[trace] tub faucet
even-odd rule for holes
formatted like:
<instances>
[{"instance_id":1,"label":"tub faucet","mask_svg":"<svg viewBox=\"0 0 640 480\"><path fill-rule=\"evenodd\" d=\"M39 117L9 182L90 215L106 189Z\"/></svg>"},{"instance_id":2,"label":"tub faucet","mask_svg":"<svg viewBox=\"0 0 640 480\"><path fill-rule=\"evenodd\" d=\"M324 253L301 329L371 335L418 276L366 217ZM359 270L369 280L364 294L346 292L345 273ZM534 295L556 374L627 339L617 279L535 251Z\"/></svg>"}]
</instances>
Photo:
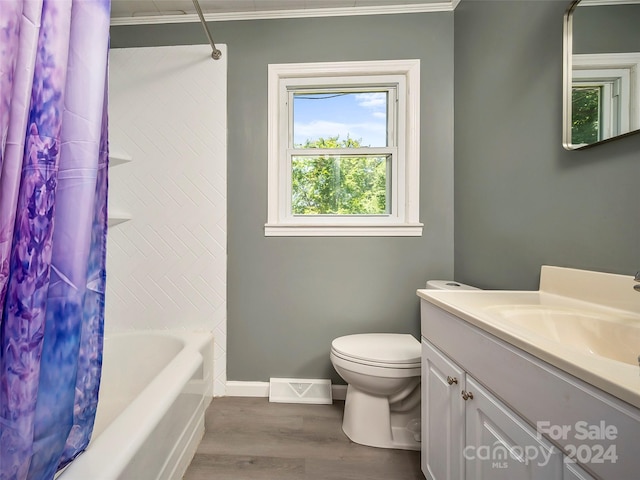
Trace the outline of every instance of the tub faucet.
<instances>
[{"instance_id":1,"label":"tub faucet","mask_svg":"<svg viewBox=\"0 0 640 480\"><path fill-rule=\"evenodd\" d=\"M637 272L636 272L634 280L639 283L636 283L633 288L637 291L640 292L640 271L639 271ZM639 360L640 362L640 357Z\"/></svg>"}]
</instances>

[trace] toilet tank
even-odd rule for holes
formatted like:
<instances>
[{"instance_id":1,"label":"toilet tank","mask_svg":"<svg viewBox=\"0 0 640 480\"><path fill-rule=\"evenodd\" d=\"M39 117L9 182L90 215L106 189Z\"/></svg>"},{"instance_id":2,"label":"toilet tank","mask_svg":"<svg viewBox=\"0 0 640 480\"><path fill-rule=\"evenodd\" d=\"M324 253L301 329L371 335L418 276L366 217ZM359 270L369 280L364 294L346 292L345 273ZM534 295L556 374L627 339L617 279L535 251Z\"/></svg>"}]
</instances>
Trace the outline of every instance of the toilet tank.
<instances>
[{"instance_id":1,"label":"toilet tank","mask_svg":"<svg viewBox=\"0 0 640 480\"><path fill-rule=\"evenodd\" d=\"M478 288L450 280L429 280L426 284L426 289L447 290L479 290Z\"/></svg>"}]
</instances>

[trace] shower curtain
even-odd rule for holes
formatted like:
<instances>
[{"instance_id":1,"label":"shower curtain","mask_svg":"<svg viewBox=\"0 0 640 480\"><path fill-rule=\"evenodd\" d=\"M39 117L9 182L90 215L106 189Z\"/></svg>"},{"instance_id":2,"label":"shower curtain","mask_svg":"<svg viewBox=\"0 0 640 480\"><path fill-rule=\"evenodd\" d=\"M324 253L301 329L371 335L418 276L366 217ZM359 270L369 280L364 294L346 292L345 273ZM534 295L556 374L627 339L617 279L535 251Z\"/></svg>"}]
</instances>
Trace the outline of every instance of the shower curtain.
<instances>
[{"instance_id":1,"label":"shower curtain","mask_svg":"<svg viewBox=\"0 0 640 480\"><path fill-rule=\"evenodd\" d=\"M86 447L92 431L100 377L104 310L108 147L107 134L107 71L110 0L0 0L0 407L0 480L48 480Z\"/></svg>"}]
</instances>

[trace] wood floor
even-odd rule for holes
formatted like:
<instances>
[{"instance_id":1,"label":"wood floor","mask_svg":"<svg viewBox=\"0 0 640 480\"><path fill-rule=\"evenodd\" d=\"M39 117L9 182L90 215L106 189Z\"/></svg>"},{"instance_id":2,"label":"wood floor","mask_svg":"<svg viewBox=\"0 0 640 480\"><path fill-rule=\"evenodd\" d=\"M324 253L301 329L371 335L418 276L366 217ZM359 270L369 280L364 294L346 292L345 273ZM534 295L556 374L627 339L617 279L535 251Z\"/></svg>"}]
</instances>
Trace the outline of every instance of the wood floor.
<instances>
[{"instance_id":1,"label":"wood floor","mask_svg":"<svg viewBox=\"0 0 640 480\"><path fill-rule=\"evenodd\" d=\"M344 434L341 429L343 402L336 402L332 405L311 405L271 403L265 398L220 397L214 399L206 414L206 432L194 458L185 475L183 480L245 480L379 480L424 480L420 467L420 452L372 448L353 443Z\"/></svg>"}]
</instances>

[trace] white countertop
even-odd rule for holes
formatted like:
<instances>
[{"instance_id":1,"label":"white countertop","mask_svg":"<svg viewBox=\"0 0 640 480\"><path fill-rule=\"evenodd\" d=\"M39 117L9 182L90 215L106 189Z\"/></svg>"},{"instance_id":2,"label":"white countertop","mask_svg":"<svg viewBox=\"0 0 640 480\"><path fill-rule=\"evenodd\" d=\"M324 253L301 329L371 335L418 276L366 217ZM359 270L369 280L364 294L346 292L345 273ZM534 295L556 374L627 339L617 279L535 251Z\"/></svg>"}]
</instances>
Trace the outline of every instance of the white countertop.
<instances>
[{"instance_id":1,"label":"white countertop","mask_svg":"<svg viewBox=\"0 0 640 480\"><path fill-rule=\"evenodd\" d=\"M607 329L614 330L617 322L630 332L640 331L640 292L633 291L634 277L544 266L541 274L540 291L460 290L456 291L419 289L417 293L420 298L521 349L628 403L640 408L640 366L634 363L637 357L627 358L625 362L611 359L574 346L568 346L515 323L499 313L503 309L516 311L521 307L545 310L587 312L593 317L602 317L604 327L597 335L606 336ZM634 352L640 355L640 343ZM633 342L627 349L636 347ZM639 338L634 334L627 338Z\"/></svg>"}]
</instances>

